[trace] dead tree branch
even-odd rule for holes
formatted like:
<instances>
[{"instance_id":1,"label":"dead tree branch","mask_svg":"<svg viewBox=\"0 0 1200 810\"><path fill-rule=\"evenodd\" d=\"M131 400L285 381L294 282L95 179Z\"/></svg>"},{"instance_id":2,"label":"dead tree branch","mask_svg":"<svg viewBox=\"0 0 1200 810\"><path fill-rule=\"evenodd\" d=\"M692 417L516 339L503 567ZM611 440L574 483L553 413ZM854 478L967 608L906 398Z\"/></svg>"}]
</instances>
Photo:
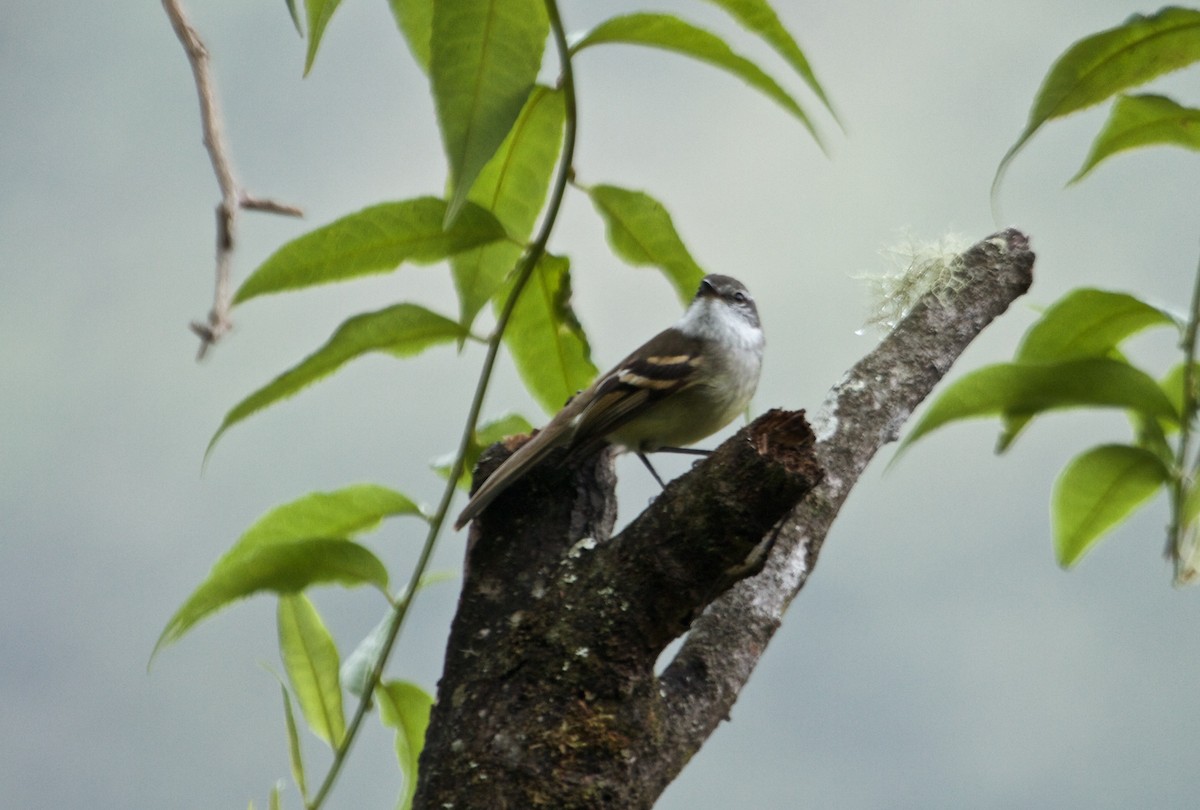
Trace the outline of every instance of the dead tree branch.
<instances>
[{"instance_id":1,"label":"dead tree branch","mask_svg":"<svg viewBox=\"0 0 1200 810\"><path fill-rule=\"evenodd\" d=\"M184 49L191 67L200 105L203 140L219 186L221 199L216 209L216 275L214 301L206 322L194 321L189 326L201 339L197 359L202 359L210 347L232 328L230 310L232 301L231 266L236 234L237 215L240 208L264 211L290 216L303 216L302 209L272 200L252 197L239 184L233 172L228 144L226 140L207 49L196 30L191 24L178 0L163 0L164 8L175 32Z\"/></svg>"},{"instance_id":2,"label":"dead tree branch","mask_svg":"<svg viewBox=\"0 0 1200 810\"><path fill-rule=\"evenodd\" d=\"M921 299L899 325L830 392L812 434L801 412L773 411L757 420L678 480L622 532L609 539L615 513L611 458L605 453L574 467L543 466L495 502L472 526L463 589L421 761L416 808L649 808L732 707L789 605L810 576L832 522L863 469L883 445L896 439L901 426L975 336L1030 287L1034 257L1023 234L1011 229L979 243L961 256L958 284ZM517 438L487 451L475 475L480 481L522 440ZM655 674L656 659L667 643L687 630L686 641L660 676Z\"/></svg>"}]
</instances>

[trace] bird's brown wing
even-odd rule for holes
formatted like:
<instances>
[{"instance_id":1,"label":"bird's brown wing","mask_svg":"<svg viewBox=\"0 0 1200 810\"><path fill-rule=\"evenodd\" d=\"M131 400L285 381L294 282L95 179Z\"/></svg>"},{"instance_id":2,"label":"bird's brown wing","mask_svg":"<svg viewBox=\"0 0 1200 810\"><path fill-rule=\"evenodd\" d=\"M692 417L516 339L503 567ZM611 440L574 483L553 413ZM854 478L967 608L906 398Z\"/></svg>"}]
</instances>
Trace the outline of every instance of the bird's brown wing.
<instances>
[{"instance_id":1,"label":"bird's brown wing","mask_svg":"<svg viewBox=\"0 0 1200 810\"><path fill-rule=\"evenodd\" d=\"M702 361L700 341L669 330L658 335L612 370L599 382L591 402L579 417L571 446L571 456L585 455L596 450L610 434L625 425L668 396L694 383Z\"/></svg>"}]
</instances>

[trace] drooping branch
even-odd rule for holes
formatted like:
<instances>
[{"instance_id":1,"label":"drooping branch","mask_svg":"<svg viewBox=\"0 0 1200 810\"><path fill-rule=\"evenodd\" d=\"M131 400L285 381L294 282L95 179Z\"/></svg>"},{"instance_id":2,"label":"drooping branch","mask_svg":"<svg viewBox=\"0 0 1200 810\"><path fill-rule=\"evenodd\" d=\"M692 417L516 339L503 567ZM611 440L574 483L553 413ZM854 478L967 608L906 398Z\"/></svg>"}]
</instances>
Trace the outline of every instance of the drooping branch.
<instances>
[{"instance_id":1,"label":"drooping branch","mask_svg":"<svg viewBox=\"0 0 1200 810\"><path fill-rule=\"evenodd\" d=\"M868 461L889 440L975 336L1030 286L1033 258L1023 234L1009 230L978 244L962 256L955 285L921 299L899 325L832 390L812 435L801 413L774 411L755 421L676 481L618 536L608 538L614 514L612 465L607 453L570 468L544 465L499 499L472 527L463 590L421 762L416 808L468 807L519 808L648 808L726 715L793 599L810 575L832 521ZM687 639L660 677L654 674L657 657L668 642L690 628ZM476 473L479 481L517 445L519 438L489 450Z\"/></svg>"},{"instance_id":2,"label":"drooping branch","mask_svg":"<svg viewBox=\"0 0 1200 810\"><path fill-rule=\"evenodd\" d=\"M272 200L252 196L241 187L234 174L211 70L208 52L201 38L190 22L178 0L163 0L163 5L177 37L183 46L192 70L200 106L203 139L222 197L216 208L216 265L214 301L206 322L194 321L189 326L201 339L198 358L203 358L209 348L232 328L230 309L232 301L231 266L236 237L237 213L242 208L298 217L304 214L299 208Z\"/></svg>"}]
</instances>

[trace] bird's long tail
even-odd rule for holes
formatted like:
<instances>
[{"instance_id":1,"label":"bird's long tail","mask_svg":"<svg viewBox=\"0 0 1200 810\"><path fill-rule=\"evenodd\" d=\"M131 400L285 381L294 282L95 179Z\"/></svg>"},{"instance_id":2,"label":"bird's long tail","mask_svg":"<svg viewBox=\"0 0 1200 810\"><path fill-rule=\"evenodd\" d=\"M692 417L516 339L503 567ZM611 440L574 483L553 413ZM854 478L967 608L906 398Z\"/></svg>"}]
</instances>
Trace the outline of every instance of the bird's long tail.
<instances>
[{"instance_id":1,"label":"bird's long tail","mask_svg":"<svg viewBox=\"0 0 1200 810\"><path fill-rule=\"evenodd\" d=\"M561 439L555 442L551 431L543 430L519 448L495 470L475 492L466 506L457 518L454 526L456 530L462 528L465 524L479 515L499 496L562 443Z\"/></svg>"}]
</instances>

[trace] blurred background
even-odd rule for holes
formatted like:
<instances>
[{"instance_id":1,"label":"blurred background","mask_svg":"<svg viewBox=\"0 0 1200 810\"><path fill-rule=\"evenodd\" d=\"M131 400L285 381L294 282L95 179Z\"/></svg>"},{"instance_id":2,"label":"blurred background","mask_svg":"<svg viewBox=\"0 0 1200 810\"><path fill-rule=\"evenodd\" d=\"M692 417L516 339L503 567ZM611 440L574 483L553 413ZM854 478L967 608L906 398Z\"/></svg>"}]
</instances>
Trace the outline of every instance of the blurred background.
<instances>
[{"instance_id":1,"label":"blurred background","mask_svg":"<svg viewBox=\"0 0 1200 810\"><path fill-rule=\"evenodd\" d=\"M0 13L0 712L0 779L5 807L241 808L289 775L279 688L262 663L277 667L273 599L256 597L207 621L145 668L161 627L224 551L261 512L307 492L375 480L432 505L442 486L426 464L454 447L482 353L438 349L410 362L372 356L228 432L202 472L202 451L227 409L318 346L346 316L404 299L456 312L445 268L415 268L317 291L258 299L235 312L236 330L200 364L188 324L211 306L215 185L201 139L194 88L182 50L158 4L6 3ZM841 513L815 572L726 722L660 801L661 808L1195 807L1200 590L1173 591L1162 554L1165 503L1154 502L1067 574L1054 565L1047 505L1056 471L1080 449L1131 435L1120 414L1050 417L1035 424L1004 459L992 455L996 422L958 425L933 434L884 475L891 448L869 470ZM1127 153L1066 190L1107 110L1101 107L1047 127L1013 163L1000 197L1003 221L993 220L988 194L996 164L1021 130L1044 72L1073 41L1155 7L1108 1L776 3L847 125L844 136L782 62L707 3L646 1L721 32L798 94L831 144L828 159L788 114L722 72L660 52L616 47L584 52L577 65L581 111L578 178L646 189L666 203L691 251L706 270L737 275L756 293L770 344L756 407L817 407L844 371L875 343L863 275L885 271L908 245L958 234L969 243L1011 224L1029 233L1038 256L1035 288L972 346L953 373L1007 358L1040 307L1080 284L1129 291L1183 313L1196 267L1200 160L1178 149ZM211 1L189 5L212 54L235 162L248 191L303 206L304 222L244 212L235 267L238 281L284 241L354 209L442 190L444 162L425 79L408 56L385 3L345 2L331 22L311 77L301 80L304 49L281 2ZM551 247L573 258L576 306L602 369L674 318L679 306L664 278L614 259L589 201L573 193ZM434 690L458 585L434 585L419 602L390 670ZM400 789L389 733L370 721L329 807L391 807ZM314 595L345 656L382 615L382 600L366 591L320 590ZM401 580L422 538L416 522L391 521L368 541ZM485 410L543 419L505 363ZM563 0L565 23L576 32L635 3ZM637 461L620 462L625 518L655 493ZM1172 334L1138 338L1133 356L1162 372L1175 362ZM1194 106L1200 87L1195 69L1152 85ZM444 537L434 569L460 567L462 534ZM323 771L321 743L305 736L312 775ZM669 458L661 469L676 475L688 462ZM301 805L289 782L284 807Z\"/></svg>"}]
</instances>

